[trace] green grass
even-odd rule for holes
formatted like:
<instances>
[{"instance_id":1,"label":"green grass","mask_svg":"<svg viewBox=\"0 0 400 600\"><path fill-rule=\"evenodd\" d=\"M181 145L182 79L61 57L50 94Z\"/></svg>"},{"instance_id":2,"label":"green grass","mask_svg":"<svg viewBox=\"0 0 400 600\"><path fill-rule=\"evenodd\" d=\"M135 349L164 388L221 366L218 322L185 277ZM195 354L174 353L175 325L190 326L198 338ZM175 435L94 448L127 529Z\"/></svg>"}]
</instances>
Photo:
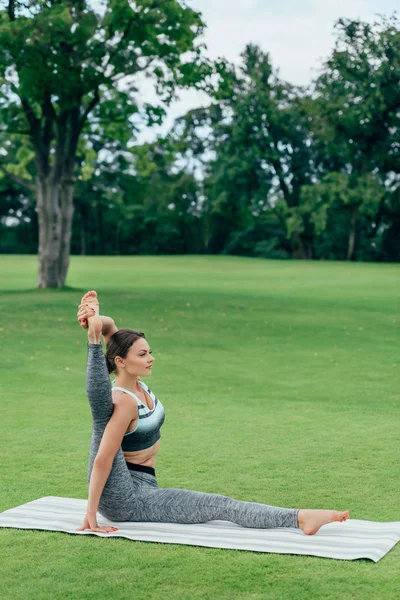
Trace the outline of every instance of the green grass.
<instances>
[{"instance_id":1,"label":"green grass","mask_svg":"<svg viewBox=\"0 0 400 600\"><path fill-rule=\"evenodd\" d=\"M144 331L156 358L149 384L166 407L166 416L156 468L159 486L219 493L239 499L290 507L350 509L351 518L384 521L400 521L399 442L399 323L400 266L393 264L277 261L232 257L72 257L66 290L36 290L37 257L30 256L1 256L0 336L2 393L0 427L1 453L0 511L48 495L87 498L86 473L91 421L85 390L86 336L76 322L77 306L85 290L97 289L102 305L101 313L113 316L119 327L133 327ZM400 586L400 544L377 564L367 560L350 561L139 542L39 531L0 529L1 596L8 600L81 599L232 599L398 598Z\"/></svg>"}]
</instances>

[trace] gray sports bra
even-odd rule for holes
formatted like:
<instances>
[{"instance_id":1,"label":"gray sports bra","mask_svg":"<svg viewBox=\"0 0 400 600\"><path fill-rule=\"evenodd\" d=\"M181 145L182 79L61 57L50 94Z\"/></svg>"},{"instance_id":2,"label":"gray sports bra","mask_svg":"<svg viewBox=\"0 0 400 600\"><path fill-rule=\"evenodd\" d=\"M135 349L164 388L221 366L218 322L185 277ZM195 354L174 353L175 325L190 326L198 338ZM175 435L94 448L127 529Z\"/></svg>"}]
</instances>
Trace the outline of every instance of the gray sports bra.
<instances>
[{"instance_id":1,"label":"gray sports bra","mask_svg":"<svg viewBox=\"0 0 400 600\"><path fill-rule=\"evenodd\" d=\"M122 451L139 451L150 447L156 443L161 437L160 430L165 418L165 413L163 405L143 381L139 380L139 385L151 396L153 403L153 408L151 409L144 405L140 399L132 392L123 388L115 386L115 379L112 383L112 390L119 390L124 392L132 397L137 401L139 417L135 428L133 431L125 433L121 445Z\"/></svg>"}]
</instances>

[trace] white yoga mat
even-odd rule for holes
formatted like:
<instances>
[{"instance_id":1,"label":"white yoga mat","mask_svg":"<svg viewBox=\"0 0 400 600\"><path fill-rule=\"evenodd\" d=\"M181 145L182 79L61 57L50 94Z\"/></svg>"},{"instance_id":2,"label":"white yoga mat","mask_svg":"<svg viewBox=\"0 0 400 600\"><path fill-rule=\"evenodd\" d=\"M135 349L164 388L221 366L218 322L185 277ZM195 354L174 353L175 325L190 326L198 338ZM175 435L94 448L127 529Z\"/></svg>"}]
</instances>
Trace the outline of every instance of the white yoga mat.
<instances>
[{"instance_id":1,"label":"white yoga mat","mask_svg":"<svg viewBox=\"0 0 400 600\"><path fill-rule=\"evenodd\" d=\"M305 535L301 530L292 528L264 529L247 528L227 521L216 520L201 524L188 524L133 522L111 522L97 514L99 525L113 524L119 531L112 533L99 533L87 531L76 532L76 527L81 527L86 512L87 500L47 496L0 513L0 527L59 531L81 535L89 534L104 537L122 537L137 541L169 543L273 553L307 555L347 560L366 558L376 562L392 549L400 539L400 522L378 522L350 519L343 523L331 523L324 526L313 536Z\"/></svg>"}]
</instances>

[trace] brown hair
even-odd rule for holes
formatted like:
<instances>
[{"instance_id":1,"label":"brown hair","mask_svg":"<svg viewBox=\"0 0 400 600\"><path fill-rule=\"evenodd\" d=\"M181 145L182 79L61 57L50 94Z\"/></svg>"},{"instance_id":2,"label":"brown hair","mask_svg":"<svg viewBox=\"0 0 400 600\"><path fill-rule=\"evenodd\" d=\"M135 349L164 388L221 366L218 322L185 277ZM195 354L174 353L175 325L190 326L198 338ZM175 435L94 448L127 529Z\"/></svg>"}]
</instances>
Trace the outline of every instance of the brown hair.
<instances>
[{"instance_id":1,"label":"brown hair","mask_svg":"<svg viewBox=\"0 0 400 600\"><path fill-rule=\"evenodd\" d=\"M140 338L145 338L145 334L136 330L125 328L127 329L121 329L112 335L107 343L105 357L108 371L111 375L118 368L115 364L115 358L118 356L125 358L130 348L135 341Z\"/></svg>"}]
</instances>

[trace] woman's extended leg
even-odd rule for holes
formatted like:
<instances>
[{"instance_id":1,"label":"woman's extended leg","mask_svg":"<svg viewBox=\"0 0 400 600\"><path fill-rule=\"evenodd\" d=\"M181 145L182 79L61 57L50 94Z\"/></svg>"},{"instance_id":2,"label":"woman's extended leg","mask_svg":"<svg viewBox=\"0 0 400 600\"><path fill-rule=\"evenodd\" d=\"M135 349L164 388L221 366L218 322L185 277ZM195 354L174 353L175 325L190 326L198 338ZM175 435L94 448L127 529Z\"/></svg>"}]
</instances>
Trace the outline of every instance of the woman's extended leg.
<instances>
[{"instance_id":1,"label":"woman's extended leg","mask_svg":"<svg viewBox=\"0 0 400 600\"><path fill-rule=\"evenodd\" d=\"M185 523L187 524L202 523L212 520L227 520L249 528L259 528L298 527L298 514L300 509L291 509L272 506L255 502L241 501L220 494L206 493L184 489L164 488L158 488L155 477L149 474L137 474L131 472L133 480L137 479L142 481L142 486L138 497L141 501L139 506L136 502L129 516L129 521Z\"/></svg>"},{"instance_id":2,"label":"woman's extended leg","mask_svg":"<svg viewBox=\"0 0 400 600\"><path fill-rule=\"evenodd\" d=\"M311 535L315 533L324 525L331 522L344 522L349 516L348 511L325 510L283 508L254 502L241 501L219 494L205 493L183 489L165 488L158 488L156 477L148 473L131 471L132 479L139 482L140 488L138 497L140 501L135 503L129 516L129 521L171 522L180 523L203 523L210 520L227 520L249 528L270 528L289 527L302 529L304 533Z\"/></svg>"},{"instance_id":3,"label":"woman's extended leg","mask_svg":"<svg viewBox=\"0 0 400 600\"><path fill-rule=\"evenodd\" d=\"M163 488L156 494L150 494L151 504L150 508L146 505L146 513L151 521L165 520L169 522L188 523L200 523L212 520L226 520L250 528L259 528L298 527L298 513L300 509L292 509L277 507L259 503L246 501L240 501L223 495L186 490Z\"/></svg>"}]
</instances>

